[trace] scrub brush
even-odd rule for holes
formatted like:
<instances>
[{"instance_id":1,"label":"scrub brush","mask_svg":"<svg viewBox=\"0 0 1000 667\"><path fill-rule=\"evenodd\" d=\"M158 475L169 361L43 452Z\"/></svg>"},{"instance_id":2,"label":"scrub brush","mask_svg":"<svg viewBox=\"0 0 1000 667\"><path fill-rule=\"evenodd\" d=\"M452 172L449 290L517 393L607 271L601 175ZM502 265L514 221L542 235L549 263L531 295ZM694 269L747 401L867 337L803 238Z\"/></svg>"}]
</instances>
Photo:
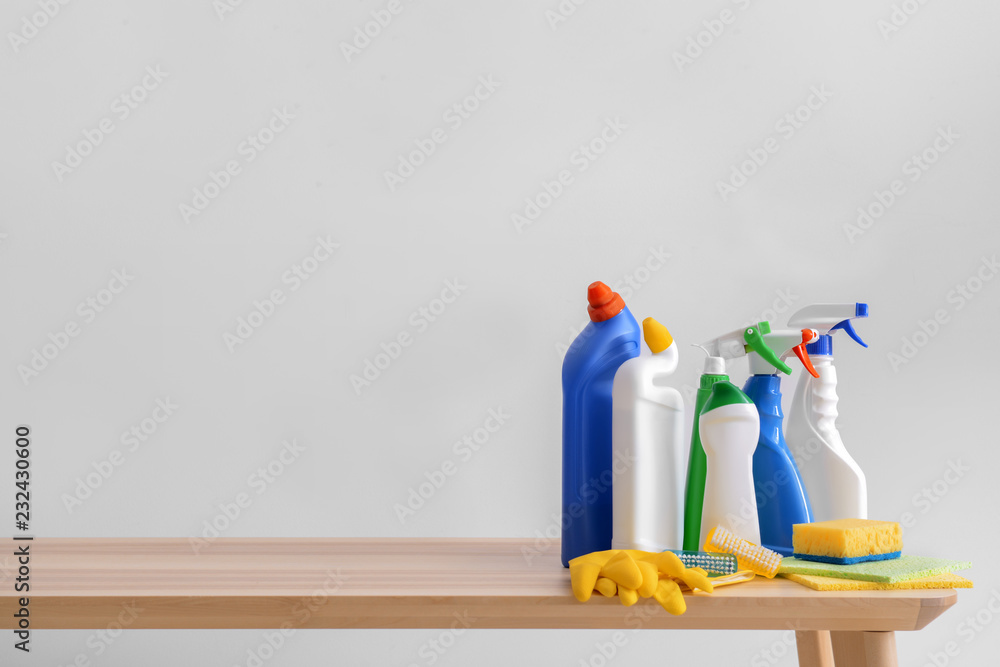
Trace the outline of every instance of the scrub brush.
<instances>
[{"instance_id":1,"label":"scrub brush","mask_svg":"<svg viewBox=\"0 0 1000 667\"><path fill-rule=\"evenodd\" d=\"M771 550L752 543L735 535L720 525L709 531L703 548L707 552L732 554L736 557L741 570L749 570L768 578L773 578L777 573L782 561L781 555Z\"/></svg>"},{"instance_id":2,"label":"scrub brush","mask_svg":"<svg viewBox=\"0 0 1000 667\"><path fill-rule=\"evenodd\" d=\"M729 575L738 572L738 563L736 557L729 553L711 553L696 551L670 550L677 555L686 568L700 567L710 575Z\"/></svg>"}]
</instances>

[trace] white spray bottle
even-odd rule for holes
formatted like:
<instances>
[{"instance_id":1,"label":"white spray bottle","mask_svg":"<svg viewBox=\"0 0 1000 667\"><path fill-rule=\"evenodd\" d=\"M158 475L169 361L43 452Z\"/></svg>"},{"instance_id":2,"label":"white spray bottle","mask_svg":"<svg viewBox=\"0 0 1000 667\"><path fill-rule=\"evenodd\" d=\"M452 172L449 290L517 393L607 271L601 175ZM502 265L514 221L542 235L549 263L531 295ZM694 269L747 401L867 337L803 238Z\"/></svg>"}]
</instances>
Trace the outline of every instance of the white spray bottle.
<instances>
[{"instance_id":1,"label":"white spray bottle","mask_svg":"<svg viewBox=\"0 0 1000 667\"><path fill-rule=\"evenodd\" d=\"M790 317L788 327L817 329L820 334L819 340L806 348L818 375L818 379L803 373L796 387L786 429L786 442L793 455L810 498L815 522L848 518L868 519L867 485L864 473L845 448L836 425L838 396L836 390L837 379L832 352L832 333L842 329L856 342L867 348L850 323L852 319L868 317L868 305L863 303L844 303L840 304L814 304L799 310Z\"/></svg>"},{"instance_id":2,"label":"white spray bottle","mask_svg":"<svg viewBox=\"0 0 1000 667\"><path fill-rule=\"evenodd\" d=\"M676 370L678 363L678 348L667 328L651 317L642 322L644 339L652 354L644 354L626 361L619 367L614 378L612 411L613 521L612 548L660 552L669 549L681 549L684 481L683 441L684 403L678 390L665 384L667 379Z\"/></svg>"}]
</instances>

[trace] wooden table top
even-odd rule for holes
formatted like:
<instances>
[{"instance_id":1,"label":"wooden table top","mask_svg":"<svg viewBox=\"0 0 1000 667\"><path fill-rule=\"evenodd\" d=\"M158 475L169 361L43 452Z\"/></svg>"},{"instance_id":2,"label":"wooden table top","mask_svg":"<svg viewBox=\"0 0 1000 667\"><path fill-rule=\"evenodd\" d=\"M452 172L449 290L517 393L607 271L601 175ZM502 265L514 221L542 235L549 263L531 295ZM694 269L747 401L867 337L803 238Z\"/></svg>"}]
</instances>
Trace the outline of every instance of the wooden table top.
<instances>
[{"instance_id":1,"label":"wooden table top","mask_svg":"<svg viewBox=\"0 0 1000 667\"><path fill-rule=\"evenodd\" d=\"M17 567L12 554L17 546L30 545L30 607L32 629L104 628L116 622L133 629L232 628L634 628L846 630L888 631L921 629L957 601L955 590L817 592L779 577L720 588L716 593L686 595L687 613L672 617L649 598L627 609L615 598L596 596L584 604L572 597L568 571L560 565L558 541L539 553L530 539L370 538L222 538L200 548L183 538L38 538L30 542L9 541L0 569L0 612L3 628L13 628L19 596L14 590Z\"/></svg>"}]
</instances>

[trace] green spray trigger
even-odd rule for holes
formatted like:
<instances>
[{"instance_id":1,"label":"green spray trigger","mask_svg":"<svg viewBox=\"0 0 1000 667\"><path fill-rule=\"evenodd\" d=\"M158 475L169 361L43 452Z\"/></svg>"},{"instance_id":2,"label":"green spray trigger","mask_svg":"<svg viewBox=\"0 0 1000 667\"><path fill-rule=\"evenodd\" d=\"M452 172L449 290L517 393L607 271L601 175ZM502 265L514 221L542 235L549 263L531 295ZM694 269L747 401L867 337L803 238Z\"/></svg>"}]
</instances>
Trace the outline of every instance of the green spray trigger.
<instances>
[{"instance_id":1,"label":"green spray trigger","mask_svg":"<svg viewBox=\"0 0 1000 667\"><path fill-rule=\"evenodd\" d=\"M770 333L770 327L768 322L764 321L758 323L758 327L748 327L744 332L744 340L749 350L757 353L763 359L780 371L790 375L792 371L791 367L781 360L778 356L766 343L763 336Z\"/></svg>"}]
</instances>

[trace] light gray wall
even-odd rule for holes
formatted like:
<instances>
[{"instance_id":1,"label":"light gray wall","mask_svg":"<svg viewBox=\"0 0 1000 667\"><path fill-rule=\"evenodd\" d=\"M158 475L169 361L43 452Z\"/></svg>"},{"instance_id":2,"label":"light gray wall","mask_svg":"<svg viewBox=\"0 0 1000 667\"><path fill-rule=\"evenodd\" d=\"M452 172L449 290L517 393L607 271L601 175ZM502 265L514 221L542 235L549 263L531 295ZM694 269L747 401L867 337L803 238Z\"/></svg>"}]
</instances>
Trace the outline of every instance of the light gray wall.
<instances>
[{"instance_id":1,"label":"light gray wall","mask_svg":"<svg viewBox=\"0 0 1000 667\"><path fill-rule=\"evenodd\" d=\"M718 0L712 3L400 2L401 10L359 54L341 49L387 2L246 1L227 13L211 3L70 2L45 21L36 2L15 0L0 11L3 206L0 220L1 342L8 355L2 383L4 433L25 422L34 428L34 532L51 536L196 536L241 491L254 501L224 533L229 536L531 536L546 529L559 509L561 351L585 320L585 288L593 279L618 284L636 317L656 316L683 345L677 387L696 384L702 353L686 346L763 316L781 324L790 310L815 301L868 301L873 315L857 327L872 347L838 344L843 438L869 477L873 518L915 517L905 536L908 552L975 560L976 590L960 592L960 605L922 633L899 637L902 665L921 665L956 641L955 665L986 665L1000 648L994 625L969 634L964 617L995 618L986 603L996 594L996 434L997 226L998 6L984 0L809 3ZM90 632L38 632L31 665L67 664L82 653L100 665L244 664L263 636L254 632L129 632L98 656ZM614 663L794 664L780 633L632 634ZM586 664L610 632L478 632L464 634L437 665ZM421 648L437 631L299 632L268 665L431 664ZM450 459L458 471L404 522L393 507ZM275 289L285 299L268 319L231 352L224 337ZM412 175L391 187L383 174L428 137L445 139ZM350 379L400 335L410 342L370 385L356 392ZM459 455L452 445L484 423L491 408L510 416L478 451ZM339 246L298 289L285 272L313 252L319 236ZM128 446L120 434L154 414L158 398L178 406L147 440ZM249 479L292 439L303 449L271 484ZM226 164L239 171L198 214L182 211ZM18 372L68 325L76 333L36 376ZM560 194L528 225L511 222L565 169ZM79 504L67 499L117 449L122 463ZM752 154L768 159L734 192L719 189ZM58 166L87 133L101 142L69 172ZM895 199L878 219L858 225L858 208L872 208L897 179ZM260 153L241 143L274 122L273 141ZM614 140L592 161L578 151L603 133ZM466 119L448 110L479 90ZM118 270L130 276L116 294L102 293ZM451 304L434 303L450 282L459 284ZM953 463L969 468L951 485L944 475ZM912 159L926 151L934 163L914 172ZM87 310L86 298L110 298L101 312Z\"/></svg>"}]
</instances>

